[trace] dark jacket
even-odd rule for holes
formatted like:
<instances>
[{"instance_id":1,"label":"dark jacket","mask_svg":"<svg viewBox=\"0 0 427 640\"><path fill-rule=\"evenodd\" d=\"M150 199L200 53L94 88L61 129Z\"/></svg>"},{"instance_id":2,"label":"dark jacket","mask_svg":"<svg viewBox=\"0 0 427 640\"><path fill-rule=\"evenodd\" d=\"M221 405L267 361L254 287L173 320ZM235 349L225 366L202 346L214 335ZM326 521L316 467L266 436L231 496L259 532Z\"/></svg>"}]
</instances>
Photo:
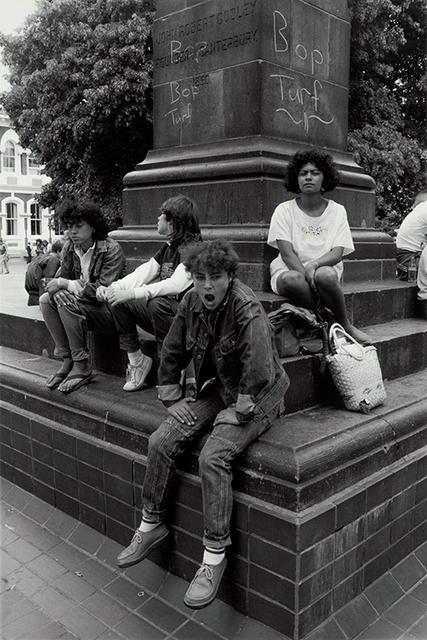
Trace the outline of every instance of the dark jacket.
<instances>
[{"instance_id":1,"label":"dark jacket","mask_svg":"<svg viewBox=\"0 0 427 640\"><path fill-rule=\"evenodd\" d=\"M104 240L98 240L95 247L92 257L89 270L89 282L86 283L79 297L87 300L96 301L96 289L101 285L108 286L116 280L122 278L125 274L125 260L123 252L120 246L114 239L108 237ZM81 277L81 269L80 260L74 249L73 243L69 240L64 246L62 254L62 261L59 276L65 278L72 280L79 280Z\"/></svg>"},{"instance_id":2,"label":"dark jacket","mask_svg":"<svg viewBox=\"0 0 427 640\"><path fill-rule=\"evenodd\" d=\"M25 288L30 297L28 304L33 305L38 304L38 299L42 292L41 282L42 278L53 278L60 267L60 258L58 253L51 253L38 256L30 262L25 275Z\"/></svg>"},{"instance_id":3,"label":"dark jacket","mask_svg":"<svg viewBox=\"0 0 427 640\"><path fill-rule=\"evenodd\" d=\"M232 283L226 296L216 313L212 355L217 374L226 395L228 406L236 404L236 411L243 416L267 409L273 402L272 394L283 398L290 381L281 365L274 343L274 337L270 323L260 303L251 289L235 278ZM202 366L208 350L209 336L207 317L208 313L196 292L192 289L184 297L163 344L159 374L159 398L165 402L178 401L182 396L180 381L181 372L193 357L196 380L198 391L204 382L201 378Z\"/></svg>"}]
</instances>

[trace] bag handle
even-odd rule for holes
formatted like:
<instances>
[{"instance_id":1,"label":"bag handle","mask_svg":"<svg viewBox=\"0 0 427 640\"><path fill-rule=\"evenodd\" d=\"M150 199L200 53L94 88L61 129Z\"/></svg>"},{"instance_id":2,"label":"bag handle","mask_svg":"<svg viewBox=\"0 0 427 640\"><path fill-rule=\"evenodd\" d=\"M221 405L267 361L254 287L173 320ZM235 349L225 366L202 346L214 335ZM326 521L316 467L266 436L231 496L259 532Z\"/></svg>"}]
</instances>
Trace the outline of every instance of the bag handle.
<instances>
[{"instance_id":1,"label":"bag handle","mask_svg":"<svg viewBox=\"0 0 427 640\"><path fill-rule=\"evenodd\" d=\"M360 361L364 359L365 354L365 350L363 346L354 339L351 335L346 332L342 326L338 323L333 323L330 328L329 333L329 340L333 345L336 352L340 351L347 354ZM345 337L347 341L359 347L360 351L360 357L352 351L347 350L349 345L338 342L338 333Z\"/></svg>"}]
</instances>

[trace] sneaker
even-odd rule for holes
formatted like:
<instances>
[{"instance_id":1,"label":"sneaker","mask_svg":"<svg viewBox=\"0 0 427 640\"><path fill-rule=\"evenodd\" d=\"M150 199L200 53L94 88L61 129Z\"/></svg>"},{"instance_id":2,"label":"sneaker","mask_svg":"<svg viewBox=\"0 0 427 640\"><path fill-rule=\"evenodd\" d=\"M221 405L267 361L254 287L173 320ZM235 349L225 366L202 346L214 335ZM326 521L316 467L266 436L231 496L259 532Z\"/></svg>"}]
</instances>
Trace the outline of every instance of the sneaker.
<instances>
[{"instance_id":1,"label":"sneaker","mask_svg":"<svg viewBox=\"0 0 427 640\"><path fill-rule=\"evenodd\" d=\"M143 354L142 359L140 364L135 366L130 364L128 366L126 376L126 382L124 386L123 385L123 390L128 391L135 391L140 389L144 384L147 376L151 369L153 361L151 357Z\"/></svg>"},{"instance_id":2,"label":"sneaker","mask_svg":"<svg viewBox=\"0 0 427 640\"><path fill-rule=\"evenodd\" d=\"M119 567L124 568L132 566L143 560L154 550L158 547L167 536L169 532L165 524L162 523L149 532L141 532L138 528L136 531L129 546L122 551L117 557L117 563Z\"/></svg>"},{"instance_id":3,"label":"sneaker","mask_svg":"<svg viewBox=\"0 0 427 640\"><path fill-rule=\"evenodd\" d=\"M184 603L189 607L195 609L203 608L211 603L215 599L227 562L225 557L219 565L213 565L203 564L196 573L184 597Z\"/></svg>"}]
</instances>

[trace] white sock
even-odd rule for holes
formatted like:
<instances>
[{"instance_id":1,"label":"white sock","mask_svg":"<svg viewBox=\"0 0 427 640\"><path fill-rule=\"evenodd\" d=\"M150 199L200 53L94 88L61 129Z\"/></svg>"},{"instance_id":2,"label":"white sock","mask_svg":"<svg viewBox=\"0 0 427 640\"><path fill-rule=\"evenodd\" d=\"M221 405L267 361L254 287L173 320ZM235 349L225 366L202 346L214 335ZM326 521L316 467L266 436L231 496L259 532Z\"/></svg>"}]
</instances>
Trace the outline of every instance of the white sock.
<instances>
[{"instance_id":1,"label":"white sock","mask_svg":"<svg viewBox=\"0 0 427 640\"><path fill-rule=\"evenodd\" d=\"M134 366L138 366L141 362L143 359L143 354L140 349L139 351L132 352L128 352L128 358L130 365Z\"/></svg>"},{"instance_id":2,"label":"white sock","mask_svg":"<svg viewBox=\"0 0 427 640\"><path fill-rule=\"evenodd\" d=\"M146 533L151 531L157 527L161 523L154 523L148 522L143 519L142 520L138 528L141 532Z\"/></svg>"},{"instance_id":3,"label":"white sock","mask_svg":"<svg viewBox=\"0 0 427 640\"><path fill-rule=\"evenodd\" d=\"M203 556L203 564L214 565L219 565L225 557L225 549L211 549L205 548Z\"/></svg>"}]
</instances>

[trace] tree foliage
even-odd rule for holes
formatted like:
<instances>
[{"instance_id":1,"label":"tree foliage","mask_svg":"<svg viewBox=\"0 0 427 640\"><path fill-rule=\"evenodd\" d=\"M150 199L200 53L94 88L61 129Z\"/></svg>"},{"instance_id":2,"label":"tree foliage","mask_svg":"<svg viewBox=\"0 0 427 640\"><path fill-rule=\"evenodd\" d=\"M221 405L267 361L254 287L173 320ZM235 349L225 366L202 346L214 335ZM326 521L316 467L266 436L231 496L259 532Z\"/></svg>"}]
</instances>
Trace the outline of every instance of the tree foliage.
<instances>
[{"instance_id":1,"label":"tree foliage","mask_svg":"<svg viewBox=\"0 0 427 640\"><path fill-rule=\"evenodd\" d=\"M349 0L352 25L350 75L349 131L349 148L366 172L377 181L377 224L388 231L398 226L410 207L415 193L424 186L425 174L425 95L424 39L426 26L424 0Z\"/></svg>"},{"instance_id":2,"label":"tree foliage","mask_svg":"<svg viewBox=\"0 0 427 640\"><path fill-rule=\"evenodd\" d=\"M23 146L31 148L45 168L45 172L53 180L43 190L39 199L43 206L54 207L58 199L66 195L75 195L96 198L114 225L120 221L122 182L123 176L143 159L152 142L151 95L152 60L151 51L151 29L155 2L149 0L39 0L38 9L28 20L23 30L16 36L1 36L4 60L11 70L10 78L11 90L0 98L11 118Z\"/></svg>"}]
</instances>

